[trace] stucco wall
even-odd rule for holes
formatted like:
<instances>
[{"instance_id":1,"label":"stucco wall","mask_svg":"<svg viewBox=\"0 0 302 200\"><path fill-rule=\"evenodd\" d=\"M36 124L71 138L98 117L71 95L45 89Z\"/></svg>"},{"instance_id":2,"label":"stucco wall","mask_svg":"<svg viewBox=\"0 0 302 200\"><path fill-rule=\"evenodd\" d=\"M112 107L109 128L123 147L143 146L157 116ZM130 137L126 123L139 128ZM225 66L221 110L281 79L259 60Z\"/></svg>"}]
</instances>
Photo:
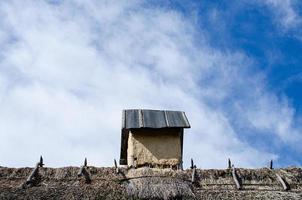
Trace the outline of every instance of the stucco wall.
<instances>
[{"instance_id":1,"label":"stucco wall","mask_svg":"<svg viewBox=\"0 0 302 200\"><path fill-rule=\"evenodd\" d=\"M154 165L164 165L173 166L178 165L181 161L181 136L180 138L181 130L179 129L158 129L154 130L150 129L141 129L137 130L133 130L129 132L128 145L128 165L133 165L135 161L138 166L143 165L149 164Z\"/></svg>"}]
</instances>

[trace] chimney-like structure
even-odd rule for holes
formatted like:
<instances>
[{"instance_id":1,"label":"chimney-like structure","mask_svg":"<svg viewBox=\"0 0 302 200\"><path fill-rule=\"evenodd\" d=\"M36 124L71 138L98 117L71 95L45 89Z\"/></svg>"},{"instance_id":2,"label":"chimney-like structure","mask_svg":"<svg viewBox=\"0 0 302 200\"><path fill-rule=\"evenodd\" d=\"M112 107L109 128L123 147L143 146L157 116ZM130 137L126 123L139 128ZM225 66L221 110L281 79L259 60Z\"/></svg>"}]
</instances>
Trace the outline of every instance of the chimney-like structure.
<instances>
[{"instance_id":1,"label":"chimney-like structure","mask_svg":"<svg viewBox=\"0 0 302 200\"><path fill-rule=\"evenodd\" d=\"M123 110L122 117L121 142L121 147L120 164L125 165L137 167L147 166L165 168L182 168L183 144L183 138L184 128L190 128L190 125L184 112L178 111L155 110L135 109Z\"/></svg>"}]
</instances>

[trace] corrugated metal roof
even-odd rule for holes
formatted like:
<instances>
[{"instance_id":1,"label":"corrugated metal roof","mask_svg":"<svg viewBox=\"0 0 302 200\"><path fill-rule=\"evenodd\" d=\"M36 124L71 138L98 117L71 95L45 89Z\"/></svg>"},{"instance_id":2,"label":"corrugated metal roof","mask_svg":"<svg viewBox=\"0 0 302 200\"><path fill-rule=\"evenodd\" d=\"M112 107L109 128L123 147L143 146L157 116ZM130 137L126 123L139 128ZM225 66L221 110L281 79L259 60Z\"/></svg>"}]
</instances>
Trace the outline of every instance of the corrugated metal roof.
<instances>
[{"instance_id":1,"label":"corrugated metal roof","mask_svg":"<svg viewBox=\"0 0 302 200\"><path fill-rule=\"evenodd\" d=\"M171 128L175 127L182 128L190 128L190 125L186 116L184 112L180 111L174 111L156 110L134 109L130 109L128 110L123 110L123 118L122 127L123 129L142 128Z\"/></svg>"}]
</instances>

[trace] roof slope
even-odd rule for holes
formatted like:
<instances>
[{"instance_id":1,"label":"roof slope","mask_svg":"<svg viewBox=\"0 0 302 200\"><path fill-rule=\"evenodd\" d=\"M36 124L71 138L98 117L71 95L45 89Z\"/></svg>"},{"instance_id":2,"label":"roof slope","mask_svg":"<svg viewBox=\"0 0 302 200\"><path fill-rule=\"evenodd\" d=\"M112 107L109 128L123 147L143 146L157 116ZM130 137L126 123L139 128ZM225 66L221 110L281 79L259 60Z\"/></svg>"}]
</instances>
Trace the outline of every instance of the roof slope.
<instances>
[{"instance_id":1,"label":"roof slope","mask_svg":"<svg viewBox=\"0 0 302 200\"><path fill-rule=\"evenodd\" d=\"M180 111L155 110L137 109L130 109L126 110L123 110L122 127L122 129L127 129L148 128L175 128L173 127L182 128L190 128L190 125L188 120L184 112Z\"/></svg>"},{"instance_id":2,"label":"roof slope","mask_svg":"<svg viewBox=\"0 0 302 200\"><path fill-rule=\"evenodd\" d=\"M269 170L264 168L260 169L248 169L236 168L237 172L242 181L243 189L237 190L233 180L231 170L225 169L212 169L208 170L200 169L196 169L195 183L191 183L192 173L191 169L182 171L164 170L145 168L134 170L128 170L120 168L120 173L116 174L114 168L98 168L89 166L88 170L91 176L92 181L89 185L84 182L83 177L78 178L77 174L80 168L76 167L54 168L39 168L39 178L33 186L25 188L20 187L26 180L33 168L10 168L0 167L0 199L75 199L102 199L111 200L119 199L123 200L130 199L149 199L160 200L175 199L198 200L226 200L230 199L253 200L287 199L296 200L302 199L302 168L290 168ZM280 174L288 183L291 189L288 191L284 191L281 184L277 181L276 173Z\"/></svg>"}]
</instances>

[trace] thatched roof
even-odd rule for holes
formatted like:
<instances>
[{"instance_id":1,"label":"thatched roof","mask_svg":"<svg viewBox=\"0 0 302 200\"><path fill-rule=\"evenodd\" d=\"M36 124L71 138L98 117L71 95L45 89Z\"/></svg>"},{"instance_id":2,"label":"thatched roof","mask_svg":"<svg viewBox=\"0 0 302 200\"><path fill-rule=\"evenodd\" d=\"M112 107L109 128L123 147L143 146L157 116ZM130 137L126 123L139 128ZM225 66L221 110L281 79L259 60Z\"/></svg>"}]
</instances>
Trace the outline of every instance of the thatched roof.
<instances>
[{"instance_id":1,"label":"thatched roof","mask_svg":"<svg viewBox=\"0 0 302 200\"><path fill-rule=\"evenodd\" d=\"M181 171L177 171L166 169L161 170L157 169L144 168L135 170L120 169L119 175L114 168L104 168L88 167L92 182L87 184L82 177L78 177L77 174L80 168L76 167L54 168L39 168L39 172L34 182L29 185L24 185L27 178L31 173L34 168L10 168L0 167L0 199L105 199L109 200L122 199L201 199L209 200L240 199L253 199L257 200L262 199L302 199L302 168L290 168L270 170L265 168L261 169L235 169L242 184L242 189L237 191L232 175L232 169L217 170L213 169L209 170L196 169L193 184L192 181L192 169ZM286 192L275 174L280 175L291 188Z\"/></svg>"}]
</instances>

